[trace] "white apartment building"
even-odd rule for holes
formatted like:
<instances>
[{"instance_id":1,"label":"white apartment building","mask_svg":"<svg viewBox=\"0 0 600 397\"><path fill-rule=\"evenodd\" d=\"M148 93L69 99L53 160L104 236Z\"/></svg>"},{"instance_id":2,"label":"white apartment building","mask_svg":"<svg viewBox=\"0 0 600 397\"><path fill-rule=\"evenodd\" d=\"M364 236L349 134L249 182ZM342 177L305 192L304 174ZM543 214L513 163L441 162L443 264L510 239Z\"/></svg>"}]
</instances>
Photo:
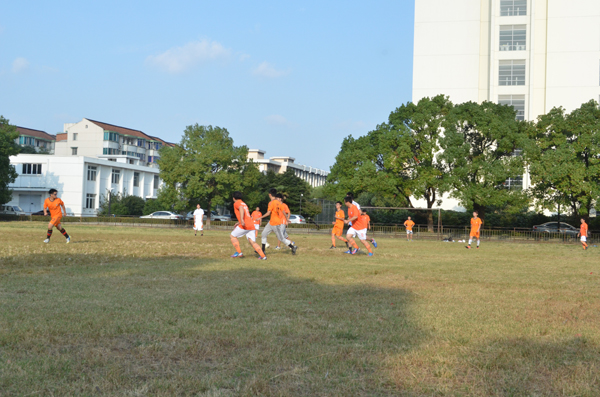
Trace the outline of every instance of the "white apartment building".
<instances>
[{"instance_id":1,"label":"white apartment building","mask_svg":"<svg viewBox=\"0 0 600 397\"><path fill-rule=\"evenodd\" d=\"M117 193L138 196L145 199L156 198L159 186L159 170L156 168L83 156L64 156L33 154L20 154L10 157L10 162L16 169L18 176L13 184L8 186L13 190L12 200L7 204L12 205L19 205L27 214L40 211L51 187L57 189L59 197L64 201L68 214L76 216L95 216L99 207L101 198L107 195L112 188L113 195Z\"/></svg>"},{"instance_id":2,"label":"white apartment building","mask_svg":"<svg viewBox=\"0 0 600 397\"><path fill-rule=\"evenodd\" d=\"M280 174L285 173L288 169L292 169L297 176L309 183L312 187L316 187L324 185L329 172L327 171L295 163L295 158L278 156L267 159L264 156L266 152L259 149L249 149L248 154L248 159L250 159L257 164L260 171L265 173L269 170Z\"/></svg>"},{"instance_id":3,"label":"white apartment building","mask_svg":"<svg viewBox=\"0 0 600 397\"><path fill-rule=\"evenodd\" d=\"M46 152L53 155L56 136L47 133L43 131L22 127L17 126L16 128L20 136L15 141L18 145L23 146L28 146L34 148L36 152Z\"/></svg>"},{"instance_id":4,"label":"white apartment building","mask_svg":"<svg viewBox=\"0 0 600 397\"><path fill-rule=\"evenodd\" d=\"M445 93L454 103L490 101L510 105L517 109L517 119L532 120L556 107L562 106L569 112L592 99L600 102L600 0L415 0L415 15L413 73L413 103L423 98ZM445 198L443 208L460 209L455 201ZM526 188L530 187L526 174L522 181L516 180Z\"/></svg>"}]
</instances>

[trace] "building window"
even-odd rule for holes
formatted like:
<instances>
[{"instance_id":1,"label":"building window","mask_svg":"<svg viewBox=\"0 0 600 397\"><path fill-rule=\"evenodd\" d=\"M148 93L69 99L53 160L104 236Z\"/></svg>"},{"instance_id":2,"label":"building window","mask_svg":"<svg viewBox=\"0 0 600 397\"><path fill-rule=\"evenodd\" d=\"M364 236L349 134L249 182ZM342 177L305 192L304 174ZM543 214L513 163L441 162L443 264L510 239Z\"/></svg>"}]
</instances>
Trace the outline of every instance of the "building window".
<instances>
[{"instance_id":1,"label":"building window","mask_svg":"<svg viewBox=\"0 0 600 397\"><path fill-rule=\"evenodd\" d=\"M498 98L498 103L501 105L507 105L511 106L515 109L516 113L516 120L525 120L525 95L500 95Z\"/></svg>"},{"instance_id":2,"label":"building window","mask_svg":"<svg viewBox=\"0 0 600 397\"><path fill-rule=\"evenodd\" d=\"M113 184L119 184L120 182L120 170L116 169L112 169L111 182Z\"/></svg>"},{"instance_id":3,"label":"building window","mask_svg":"<svg viewBox=\"0 0 600 397\"><path fill-rule=\"evenodd\" d=\"M137 142L137 146L140 147L144 147L144 143L146 142L142 139L138 139Z\"/></svg>"},{"instance_id":4,"label":"building window","mask_svg":"<svg viewBox=\"0 0 600 397\"><path fill-rule=\"evenodd\" d=\"M96 181L97 171L97 167L95 166L88 166L87 176L87 180L90 181Z\"/></svg>"},{"instance_id":5,"label":"building window","mask_svg":"<svg viewBox=\"0 0 600 397\"><path fill-rule=\"evenodd\" d=\"M156 190L159 188L159 179L158 175L154 175L153 184L153 189Z\"/></svg>"},{"instance_id":6,"label":"building window","mask_svg":"<svg viewBox=\"0 0 600 397\"><path fill-rule=\"evenodd\" d=\"M77 155L77 147L73 147L71 148L72 150L72 155Z\"/></svg>"},{"instance_id":7,"label":"building window","mask_svg":"<svg viewBox=\"0 0 600 397\"><path fill-rule=\"evenodd\" d=\"M522 51L526 50L526 25L506 25L500 27L499 41L500 51Z\"/></svg>"},{"instance_id":8,"label":"building window","mask_svg":"<svg viewBox=\"0 0 600 397\"><path fill-rule=\"evenodd\" d=\"M527 0L500 0L500 16L523 16L527 15Z\"/></svg>"},{"instance_id":9,"label":"building window","mask_svg":"<svg viewBox=\"0 0 600 397\"><path fill-rule=\"evenodd\" d=\"M73 133L73 139L71 140L76 141L77 141L78 133Z\"/></svg>"},{"instance_id":10,"label":"building window","mask_svg":"<svg viewBox=\"0 0 600 397\"><path fill-rule=\"evenodd\" d=\"M506 189L513 190L522 190L523 188L523 180L522 176L518 176L520 177L509 178L504 182L504 186Z\"/></svg>"},{"instance_id":11,"label":"building window","mask_svg":"<svg viewBox=\"0 0 600 397\"><path fill-rule=\"evenodd\" d=\"M22 174L27 175L41 175L42 171L42 164L22 164Z\"/></svg>"},{"instance_id":12,"label":"building window","mask_svg":"<svg viewBox=\"0 0 600 397\"><path fill-rule=\"evenodd\" d=\"M109 141L118 142L119 140L119 136L117 133L105 131L104 134L104 139L105 141Z\"/></svg>"},{"instance_id":13,"label":"building window","mask_svg":"<svg viewBox=\"0 0 600 397\"><path fill-rule=\"evenodd\" d=\"M134 172L134 176L133 183L134 187L139 187L139 172Z\"/></svg>"},{"instance_id":14,"label":"building window","mask_svg":"<svg viewBox=\"0 0 600 397\"><path fill-rule=\"evenodd\" d=\"M526 64L524 60L502 60L499 64L499 85L502 86L525 85Z\"/></svg>"},{"instance_id":15,"label":"building window","mask_svg":"<svg viewBox=\"0 0 600 397\"><path fill-rule=\"evenodd\" d=\"M86 209L94 209L95 207L95 202L96 194L86 194Z\"/></svg>"}]
</instances>

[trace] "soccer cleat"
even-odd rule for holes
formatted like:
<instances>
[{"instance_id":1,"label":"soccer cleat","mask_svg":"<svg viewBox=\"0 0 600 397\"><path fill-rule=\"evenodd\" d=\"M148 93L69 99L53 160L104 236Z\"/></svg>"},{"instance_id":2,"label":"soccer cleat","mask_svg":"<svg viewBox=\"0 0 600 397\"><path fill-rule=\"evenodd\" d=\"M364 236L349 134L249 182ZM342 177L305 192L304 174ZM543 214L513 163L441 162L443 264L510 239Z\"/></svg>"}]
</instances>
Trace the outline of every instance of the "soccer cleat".
<instances>
[{"instance_id":1,"label":"soccer cleat","mask_svg":"<svg viewBox=\"0 0 600 397\"><path fill-rule=\"evenodd\" d=\"M274 249L279 250L282 248L279 246L278 246Z\"/></svg>"},{"instance_id":2,"label":"soccer cleat","mask_svg":"<svg viewBox=\"0 0 600 397\"><path fill-rule=\"evenodd\" d=\"M292 252L292 255L295 255L298 248L296 245L293 245L291 248Z\"/></svg>"},{"instance_id":3,"label":"soccer cleat","mask_svg":"<svg viewBox=\"0 0 600 397\"><path fill-rule=\"evenodd\" d=\"M479 249L481 247L477 246L476 249Z\"/></svg>"},{"instance_id":4,"label":"soccer cleat","mask_svg":"<svg viewBox=\"0 0 600 397\"><path fill-rule=\"evenodd\" d=\"M471 246L465 246L466 249L471 249Z\"/></svg>"},{"instance_id":5,"label":"soccer cleat","mask_svg":"<svg viewBox=\"0 0 600 397\"><path fill-rule=\"evenodd\" d=\"M351 253L352 255L356 255L354 254L358 253L359 249L358 248L354 248Z\"/></svg>"},{"instance_id":6,"label":"soccer cleat","mask_svg":"<svg viewBox=\"0 0 600 397\"><path fill-rule=\"evenodd\" d=\"M374 253L370 252L369 251L368 256L373 256L373 254Z\"/></svg>"},{"instance_id":7,"label":"soccer cleat","mask_svg":"<svg viewBox=\"0 0 600 397\"><path fill-rule=\"evenodd\" d=\"M69 244L71 239L70 238L69 236L66 240L66 243Z\"/></svg>"},{"instance_id":8,"label":"soccer cleat","mask_svg":"<svg viewBox=\"0 0 600 397\"><path fill-rule=\"evenodd\" d=\"M262 260L267 260L267 258L265 255L264 257L260 257L257 259Z\"/></svg>"},{"instance_id":9,"label":"soccer cleat","mask_svg":"<svg viewBox=\"0 0 600 397\"><path fill-rule=\"evenodd\" d=\"M329 248L331 249L335 249L337 247L333 245Z\"/></svg>"},{"instance_id":10,"label":"soccer cleat","mask_svg":"<svg viewBox=\"0 0 600 397\"><path fill-rule=\"evenodd\" d=\"M375 240L373 238L372 240L372 244L373 244L375 248L377 248L377 244Z\"/></svg>"},{"instance_id":11,"label":"soccer cleat","mask_svg":"<svg viewBox=\"0 0 600 397\"><path fill-rule=\"evenodd\" d=\"M243 253L237 253L237 252L234 254L230 256L233 258L239 258L243 257Z\"/></svg>"},{"instance_id":12,"label":"soccer cleat","mask_svg":"<svg viewBox=\"0 0 600 397\"><path fill-rule=\"evenodd\" d=\"M348 249L350 250L343 252L347 254L352 254L352 250Z\"/></svg>"},{"instance_id":13,"label":"soccer cleat","mask_svg":"<svg viewBox=\"0 0 600 397\"><path fill-rule=\"evenodd\" d=\"M50 240L48 238L43 241L45 243L49 243Z\"/></svg>"}]
</instances>

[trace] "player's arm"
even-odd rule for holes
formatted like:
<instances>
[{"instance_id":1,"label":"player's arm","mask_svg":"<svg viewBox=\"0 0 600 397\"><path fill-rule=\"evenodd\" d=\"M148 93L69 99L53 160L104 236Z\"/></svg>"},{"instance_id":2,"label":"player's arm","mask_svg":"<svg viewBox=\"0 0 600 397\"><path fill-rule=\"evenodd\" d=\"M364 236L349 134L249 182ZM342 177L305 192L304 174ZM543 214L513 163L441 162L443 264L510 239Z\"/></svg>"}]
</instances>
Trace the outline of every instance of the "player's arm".
<instances>
[{"instance_id":1,"label":"player's arm","mask_svg":"<svg viewBox=\"0 0 600 397\"><path fill-rule=\"evenodd\" d=\"M353 216L355 217L349 218L350 219L343 221L347 224L354 221L358 219L358 216Z\"/></svg>"},{"instance_id":2,"label":"player's arm","mask_svg":"<svg viewBox=\"0 0 600 397\"><path fill-rule=\"evenodd\" d=\"M260 219L262 219L270 215L271 213L270 209L269 211L267 211L264 215L259 218Z\"/></svg>"},{"instance_id":3,"label":"player's arm","mask_svg":"<svg viewBox=\"0 0 600 397\"><path fill-rule=\"evenodd\" d=\"M240 217L240 223L242 227L245 227L245 208L242 206L239 207Z\"/></svg>"},{"instance_id":4,"label":"player's arm","mask_svg":"<svg viewBox=\"0 0 600 397\"><path fill-rule=\"evenodd\" d=\"M44 203L44 209L43 207L44 215L45 216L49 215L47 213L47 208Z\"/></svg>"},{"instance_id":5,"label":"player's arm","mask_svg":"<svg viewBox=\"0 0 600 397\"><path fill-rule=\"evenodd\" d=\"M60 206L61 207L65 217L67 216L67 213L64 203L61 203Z\"/></svg>"}]
</instances>

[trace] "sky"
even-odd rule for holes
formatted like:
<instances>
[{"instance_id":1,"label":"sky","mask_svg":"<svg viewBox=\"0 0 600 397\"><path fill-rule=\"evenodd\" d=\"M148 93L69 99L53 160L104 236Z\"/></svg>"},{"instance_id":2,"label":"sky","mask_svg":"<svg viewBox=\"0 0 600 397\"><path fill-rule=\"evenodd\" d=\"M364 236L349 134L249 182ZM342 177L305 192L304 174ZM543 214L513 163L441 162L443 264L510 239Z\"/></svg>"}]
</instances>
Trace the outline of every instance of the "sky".
<instances>
[{"instance_id":1,"label":"sky","mask_svg":"<svg viewBox=\"0 0 600 397\"><path fill-rule=\"evenodd\" d=\"M411 100L414 11L414 0L336 1L127 1L62 1L48 2L40 1L8 1L0 3L0 114L13 124L54 134L62 132L64 123L79 122L83 117L142 131L174 143L180 142L185 126L197 124L226 127L236 146L266 150L266 157L291 156L297 163L328 170L334 163L343 139L349 135L362 136L386 120L395 108Z\"/></svg>"}]
</instances>

